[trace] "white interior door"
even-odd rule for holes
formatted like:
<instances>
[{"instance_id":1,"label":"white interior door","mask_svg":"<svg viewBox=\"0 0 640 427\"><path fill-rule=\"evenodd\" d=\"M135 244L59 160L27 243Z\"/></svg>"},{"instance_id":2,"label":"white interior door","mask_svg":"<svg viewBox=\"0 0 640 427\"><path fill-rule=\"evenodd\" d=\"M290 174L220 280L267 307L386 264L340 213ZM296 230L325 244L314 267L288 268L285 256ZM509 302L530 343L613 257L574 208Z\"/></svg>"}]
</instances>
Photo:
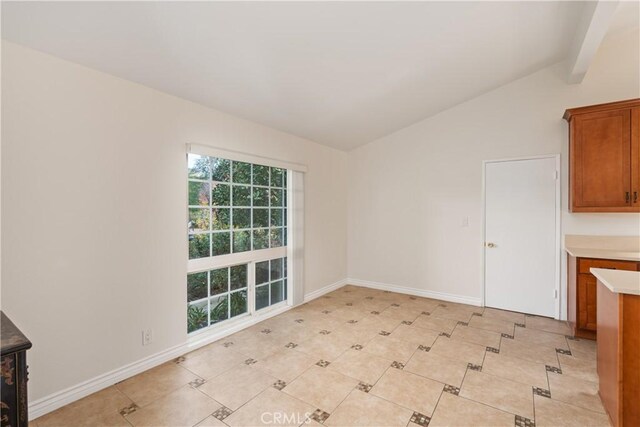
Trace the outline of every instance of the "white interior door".
<instances>
[{"instance_id":1,"label":"white interior door","mask_svg":"<svg viewBox=\"0 0 640 427\"><path fill-rule=\"evenodd\" d=\"M551 317L558 317L559 253L558 248L559 194L557 156L522 160L485 162L485 306Z\"/></svg>"}]
</instances>

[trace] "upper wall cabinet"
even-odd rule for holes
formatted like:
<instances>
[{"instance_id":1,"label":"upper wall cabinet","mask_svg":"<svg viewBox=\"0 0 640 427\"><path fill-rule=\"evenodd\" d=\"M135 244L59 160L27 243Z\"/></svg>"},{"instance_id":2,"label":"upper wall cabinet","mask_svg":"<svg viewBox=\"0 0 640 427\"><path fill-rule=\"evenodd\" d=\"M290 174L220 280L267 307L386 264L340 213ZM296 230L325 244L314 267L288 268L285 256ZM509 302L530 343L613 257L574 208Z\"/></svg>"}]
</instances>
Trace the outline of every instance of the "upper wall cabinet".
<instances>
[{"instance_id":1,"label":"upper wall cabinet","mask_svg":"<svg viewBox=\"0 0 640 427\"><path fill-rule=\"evenodd\" d=\"M630 100L565 110L564 119L569 122L569 207L572 212L640 212L640 99Z\"/></svg>"}]
</instances>

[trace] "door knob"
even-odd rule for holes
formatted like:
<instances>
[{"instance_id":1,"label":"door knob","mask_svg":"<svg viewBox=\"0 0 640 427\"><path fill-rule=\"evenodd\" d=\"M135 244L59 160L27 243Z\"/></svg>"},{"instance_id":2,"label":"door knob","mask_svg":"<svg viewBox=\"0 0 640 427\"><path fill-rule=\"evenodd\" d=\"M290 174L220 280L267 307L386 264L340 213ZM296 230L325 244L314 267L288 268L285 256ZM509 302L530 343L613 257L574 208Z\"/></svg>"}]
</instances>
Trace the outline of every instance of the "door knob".
<instances>
[{"instance_id":1,"label":"door knob","mask_svg":"<svg viewBox=\"0 0 640 427\"><path fill-rule=\"evenodd\" d=\"M496 247L496 244L495 243L487 242L486 245L487 247L492 248Z\"/></svg>"}]
</instances>

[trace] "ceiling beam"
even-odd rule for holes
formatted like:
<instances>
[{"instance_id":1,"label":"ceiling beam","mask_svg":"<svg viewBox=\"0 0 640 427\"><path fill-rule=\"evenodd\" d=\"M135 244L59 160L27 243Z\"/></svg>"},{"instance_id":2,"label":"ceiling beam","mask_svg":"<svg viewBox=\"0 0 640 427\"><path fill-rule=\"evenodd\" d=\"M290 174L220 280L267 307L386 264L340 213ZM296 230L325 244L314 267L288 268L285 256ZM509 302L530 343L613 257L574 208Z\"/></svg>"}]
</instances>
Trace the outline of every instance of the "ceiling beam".
<instances>
[{"instance_id":1,"label":"ceiling beam","mask_svg":"<svg viewBox=\"0 0 640 427\"><path fill-rule=\"evenodd\" d=\"M569 56L568 79L568 83L573 84L581 83L590 66L599 47L609 28L612 18L616 11L619 5L619 0L600 0L593 2L587 2L572 45Z\"/></svg>"}]
</instances>

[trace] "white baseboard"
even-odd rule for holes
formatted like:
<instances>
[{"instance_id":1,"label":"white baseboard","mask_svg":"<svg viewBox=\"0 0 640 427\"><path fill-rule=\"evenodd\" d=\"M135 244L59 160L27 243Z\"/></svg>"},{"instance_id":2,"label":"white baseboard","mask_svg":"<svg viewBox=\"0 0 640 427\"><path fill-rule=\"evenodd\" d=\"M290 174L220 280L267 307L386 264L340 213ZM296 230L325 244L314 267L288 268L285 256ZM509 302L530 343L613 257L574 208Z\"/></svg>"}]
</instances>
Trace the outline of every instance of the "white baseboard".
<instances>
[{"instance_id":1,"label":"white baseboard","mask_svg":"<svg viewBox=\"0 0 640 427\"><path fill-rule=\"evenodd\" d=\"M203 332L189 337L185 343L174 346L157 353L90 379L78 384L49 395L29 403L29 419L32 420L55 410L59 408L119 382L211 343L252 325L282 313L293 307L286 305L282 305L265 311L255 316L247 316L230 321L226 326Z\"/></svg>"},{"instance_id":2,"label":"white baseboard","mask_svg":"<svg viewBox=\"0 0 640 427\"><path fill-rule=\"evenodd\" d=\"M482 306L482 302L480 298L476 298L467 296L452 294L427 290L400 286L378 282L350 278L346 281L348 284L382 290L406 294L415 296L424 297L459 303L477 306Z\"/></svg>"},{"instance_id":3,"label":"white baseboard","mask_svg":"<svg viewBox=\"0 0 640 427\"><path fill-rule=\"evenodd\" d=\"M327 293L331 292L344 286L348 283L348 279L343 279L305 295L304 300L305 303L317 298Z\"/></svg>"}]
</instances>

